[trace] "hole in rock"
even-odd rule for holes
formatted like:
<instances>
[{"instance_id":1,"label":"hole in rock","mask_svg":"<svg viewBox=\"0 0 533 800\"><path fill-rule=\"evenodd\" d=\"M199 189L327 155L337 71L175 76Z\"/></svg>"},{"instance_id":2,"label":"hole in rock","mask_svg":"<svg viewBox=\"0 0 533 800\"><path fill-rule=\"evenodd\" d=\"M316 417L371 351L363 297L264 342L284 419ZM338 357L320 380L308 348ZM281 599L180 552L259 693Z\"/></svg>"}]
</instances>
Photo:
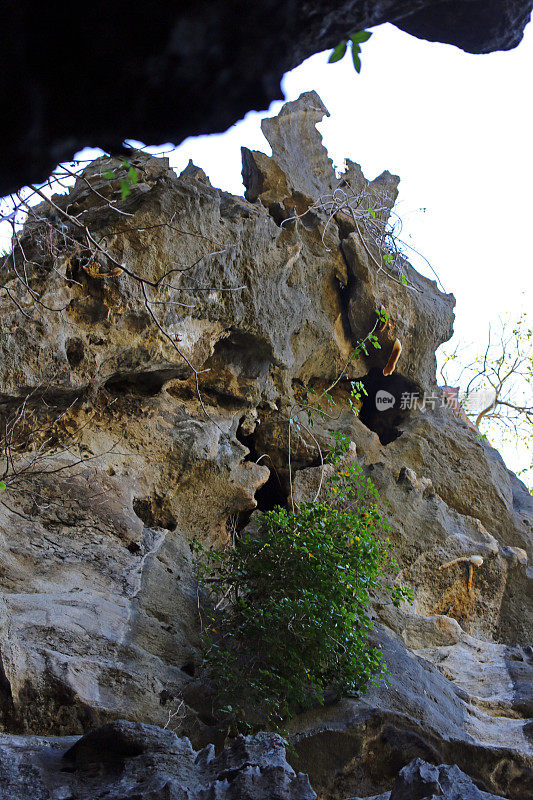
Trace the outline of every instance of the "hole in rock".
<instances>
[{"instance_id":1,"label":"hole in rock","mask_svg":"<svg viewBox=\"0 0 533 800\"><path fill-rule=\"evenodd\" d=\"M134 498L133 503L133 509L137 517L149 528L164 528L171 531L175 530L177 523L175 519L166 506L165 499L155 493L152 497L144 498Z\"/></svg>"},{"instance_id":2,"label":"hole in rock","mask_svg":"<svg viewBox=\"0 0 533 800\"><path fill-rule=\"evenodd\" d=\"M237 428L236 435L237 440L247 448L248 448L249 452L244 458L245 462L255 461L257 456L255 446L255 432L250 433L246 433L243 424L245 418L242 417Z\"/></svg>"},{"instance_id":3,"label":"hole in rock","mask_svg":"<svg viewBox=\"0 0 533 800\"><path fill-rule=\"evenodd\" d=\"M271 469L270 475L266 483L256 492L255 497L257 504L257 509L261 511L269 511L277 506L286 507L289 494L288 490L281 485L280 480L274 469Z\"/></svg>"},{"instance_id":4,"label":"hole in rock","mask_svg":"<svg viewBox=\"0 0 533 800\"><path fill-rule=\"evenodd\" d=\"M164 369L151 371L143 371L117 374L108 379L105 384L106 389L113 394L135 394L145 396L153 396L159 393L165 383L177 377L182 377L182 371L175 368Z\"/></svg>"},{"instance_id":5,"label":"hole in rock","mask_svg":"<svg viewBox=\"0 0 533 800\"><path fill-rule=\"evenodd\" d=\"M261 338L252 334L239 331L231 331L228 337L219 340L215 345L213 355L219 358L223 363L234 366L235 373L247 379L257 380L267 375L273 357L272 350L269 344Z\"/></svg>"},{"instance_id":6,"label":"hole in rock","mask_svg":"<svg viewBox=\"0 0 533 800\"><path fill-rule=\"evenodd\" d=\"M260 463L270 469L270 474L268 479L264 485L259 488L255 494L255 499L257 503L257 510L262 511L267 511L271 510L277 506L285 506L288 500L289 492L282 478L276 470L268 457L262 457ZM256 462L259 457L264 456L264 453L258 453L256 446L256 437L255 432L248 434L244 434L241 421L236 433L236 437L249 451L244 460L249 461ZM240 513L237 525L237 530L241 530L247 523L252 512L249 511Z\"/></svg>"},{"instance_id":7,"label":"hole in rock","mask_svg":"<svg viewBox=\"0 0 533 800\"><path fill-rule=\"evenodd\" d=\"M74 368L80 364L84 357L84 346L83 341L79 338L75 337L70 339L66 342L66 354L69 365Z\"/></svg>"},{"instance_id":8,"label":"hole in rock","mask_svg":"<svg viewBox=\"0 0 533 800\"><path fill-rule=\"evenodd\" d=\"M164 689L160 692L159 697L159 701L161 706L165 706L167 702L172 700L174 699L174 695L169 692L168 690Z\"/></svg>"},{"instance_id":9,"label":"hole in rock","mask_svg":"<svg viewBox=\"0 0 533 800\"><path fill-rule=\"evenodd\" d=\"M359 419L363 424L378 435L381 443L385 445L391 443L401 435L400 425L409 417L410 410L401 408L402 393L420 395L420 387L413 381L397 373L387 376L383 376L382 369L374 368L361 380L366 390L368 396L363 396Z\"/></svg>"},{"instance_id":10,"label":"hole in rock","mask_svg":"<svg viewBox=\"0 0 533 800\"><path fill-rule=\"evenodd\" d=\"M283 205L279 202L274 202L268 207L268 211L270 215L278 227L282 227L283 224L289 215Z\"/></svg>"},{"instance_id":11,"label":"hole in rock","mask_svg":"<svg viewBox=\"0 0 533 800\"><path fill-rule=\"evenodd\" d=\"M107 322L109 308L97 298L86 297L82 300L76 299L72 299L68 307L68 314L75 322L87 325L95 325Z\"/></svg>"},{"instance_id":12,"label":"hole in rock","mask_svg":"<svg viewBox=\"0 0 533 800\"><path fill-rule=\"evenodd\" d=\"M187 662L181 666L181 671L190 676L190 677L194 677L195 673L195 665L193 661L189 661Z\"/></svg>"},{"instance_id":13,"label":"hole in rock","mask_svg":"<svg viewBox=\"0 0 533 800\"><path fill-rule=\"evenodd\" d=\"M347 341L352 341L357 338L352 330L351 324L349 318L350 298L354 297L356 293L355 289L356 283L356 279L353 273L353 270L349 268L345 258L344 260L346 265L346 284L338 278L335 279L339 296L341 313L340 317L343 333Z\"/></svg>"},{"instance_id":14,"label":"hole in rock","mask_svg":"<svg viewBox=\"0 0 533 800\"><path fill-rule=\"evenodd\" d=\"M16 715L12 692L11 685L5 671L2 653L0 649L0 717L3 723L3 729L7 732L12 732L17 733L22 731L18 722Z\"/></svg>"},{"instance_id":15,"label":"hole in rock","mask_svg":"<svg viewBox=\"0 0 533 800\"><path fill-rule=\"evenodd\" d=\"M269 343L260 337L240 331L230 330L225 337L216 342L211 356L203 365L204 372L198 377L202 394L214 404L223 408L233 409L249 405L258 394L261 387L267 380L272 359L272 351ZM174 394L176 387L175 382L170 388L170 392ZM195 391L189 382L189 389Z\"/></svg>"}]
</instances>

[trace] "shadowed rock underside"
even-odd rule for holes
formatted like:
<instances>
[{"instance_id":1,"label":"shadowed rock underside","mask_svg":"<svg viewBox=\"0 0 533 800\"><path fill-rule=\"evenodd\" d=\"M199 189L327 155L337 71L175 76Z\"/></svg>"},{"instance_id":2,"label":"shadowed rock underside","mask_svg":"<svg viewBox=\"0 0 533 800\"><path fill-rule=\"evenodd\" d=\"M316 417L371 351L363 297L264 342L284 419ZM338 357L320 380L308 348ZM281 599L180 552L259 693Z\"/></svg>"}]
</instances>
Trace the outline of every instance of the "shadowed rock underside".
<instances>
[{"instance_id":1,"label":"shadowed rock underside","mask_svg":"<svg viewBox=\"0 0 533 800\"><path fill-rule=\"evenodd\" d=\"M44 4L33 0L5 0L0 11L1 28L5 33L0 58L0 92L4 118L0 196L12 192L27 184L44 181L59 161L66 161L85 146L98 146L109 152L118 153L125 138L139 140L147 144L179 143L189 136L224 131L251 110L265 110L273 100L281 99L280 82L283 74L313 54L335 46L349 33L391 21L415 36L450 43L476 54L509 49L518 45L531 13L532 0L308 0L256 0L244 3L239 0L205 0L201 3L163 2L136 5L120 0L79 5Z\"/></svg>"}]
</instances>

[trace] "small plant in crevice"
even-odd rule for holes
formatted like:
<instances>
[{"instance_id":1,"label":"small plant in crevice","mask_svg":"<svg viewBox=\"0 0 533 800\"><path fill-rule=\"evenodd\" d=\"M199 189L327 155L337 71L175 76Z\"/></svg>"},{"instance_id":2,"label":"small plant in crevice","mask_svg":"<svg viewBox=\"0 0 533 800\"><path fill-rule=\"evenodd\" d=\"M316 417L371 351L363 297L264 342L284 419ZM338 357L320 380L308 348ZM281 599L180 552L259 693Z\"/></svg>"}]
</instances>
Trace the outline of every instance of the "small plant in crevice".
<instances>
[{"instance_id":1,"label":"small plant in crevice","mask_svg":"<svg viewBox=\"0 0 533 800\"><path fill-rule=\"evenodd\" d=\"M218 720L230 734L265 727L280 731L289 718L314 705L363 691L388 673L381 650L368 642L368 631L373 627L368 609L371 591L383 585L396 605L409 596L408 590L388 585L385 574L397 569L388 539L381 540L375 535L388 529L387 521L377 509L377 491L356 462L340 465L320 501L304 502L294 511L278 507L259 516L257 533L242 532L234 545L221 552L206 551L198 543L194 543L200 582L211 596L210 613L202 613L203 665L216 693ZM341 460L349 443L339 441L333 460Z\"/></svg>"},{"instance_id":2,"label":"small plant in crevice","mask_svg":"<svg viewBox=\"0 0 533 800\"><path fill-rule=\"evenodd\" d=\"M303 410L306 412L308 424L312 427L314 423L314 414L318 415L322 420L326 420L328 415L336 404L331 392L346 375L350 363L363 353L367 358L372 349L382 349L376 331L383 329L387 323L389 316L385 309L382 307L376 310L376 320L372 328L365 337L357 342L341 370L332 383L323 392L317 392L314 388L307 386L302 386L299 393L298 402L294 410L296 414ZM357 379L349 380L350 388L350 394L348 400L348 404L352 411L357 415L356 404L366 392L363 382ZM296 419L291 424L300 425ZM295 415L291 414L291 419Z\"/></svg>"},{"instance_id":3,"label":"small plant in crevice","mask_svg":"<svg viewBox=\"0 0 533 800\"><path fill-rule=\"evenodd\" d=\"M126 158L122 158L122 167L127 170L125 178L120 178L120 170L103 170L102 176L111 182L118 178L120 179L120 183L121 199L124 200L131 194L132 186L138 183L139 176L137 171Z\"/></svg>"}]
</instances>

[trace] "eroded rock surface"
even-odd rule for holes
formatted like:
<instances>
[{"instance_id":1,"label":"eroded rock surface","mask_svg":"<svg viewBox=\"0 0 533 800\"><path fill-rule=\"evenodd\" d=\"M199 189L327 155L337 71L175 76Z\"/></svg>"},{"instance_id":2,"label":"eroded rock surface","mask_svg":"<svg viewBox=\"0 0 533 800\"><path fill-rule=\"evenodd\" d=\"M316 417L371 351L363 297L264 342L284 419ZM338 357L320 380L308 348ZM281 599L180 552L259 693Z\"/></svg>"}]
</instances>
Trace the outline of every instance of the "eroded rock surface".
<instances>
[{"instance_id":1,"label":"eroded rock surface","mask_svg":"<svg viewBox=\"0 0 533 800\"><path fill-rule=\"evenodd\" d=\"M402 769L394 784L392 791L366 800L432 800L437 797L447 800L489 800L503 800L498 796L480 791L468 777L455 766L439 765L438 767L416 758L408 765ZM350 798L350 800L362 800L359 798Z\"/></svg>"},{"instance_id":2,"label":"eroded rock surface","mask_svg":"<svg viewBox=\"0 0 533 800\"><path fill-rule=\"evenodd\" d=\"M191 164L178 178L164 160L137 153L132 160L140 179L123 200L119 183L103 173L121 166L107 157L91 164L69 194L40 205L16 242L0 299L1 320L0 402L3 424L16 431L0 511L0 715L5 751L52 770L53 757L42 760L33 736L78 735L117 719L163 726L188 736L196 748L213 739L211 707L197 675L200 602L191 564L190 539L221 548L252 514L286 502L289 495L289 436L295 501L314 496L321 479L320 453L328 450L331 432L342 431L353 441L347 457L359 461L378 489L400 567L398 580L414 589L415 604L395 609L375 597L376 639L384 650L391 677L364 695L306 713L290 725L299 758L294 767L309 774L313 789L329 800L390 792L401 769L417 757L434 765L455 764L483 791L519 800L532 796L532 578L533 499L496 453L441 403L435 380L435 349L452 334L454 300L401 259L404 284L351 214L329 212L323 198L347 186L385 221L396 198L398 179L386 172L369 183L355 163L337 178L315 126L327 111L316 93L307 93L263 125L274 156L244 151L245 199L212 188L203 172ZM331 392L336 404L331 414L307 431L304 386ZM347 406L352 380L362 380L368 392L357 418ZM400 407L404 392L426 392L436 398L422 410ZM373 330L381 346L354 354L354 345ZM383 375L397 341L403 348L393 373ZM384 390L394 398L394 406L379 411L375 399ZM390 314L386 325L379 324L376 312L383 307ZM289 427L297 413L303 425Z\"/></svg>"},{"instance_id":3,"label":"eroded rock surface","mask_svg":"<svg viewBox=\"0 0 533 800\"><path fill-rule=\"evenodd\" d=\"M256 800L276 798L280 800L317 800L305 774L295 772L286 761L284 744L278 735L263 733L239 738L227 749L216 756L212 744L197 753L186 738L180 738L170 731L146 725L120 721L105 725L80 739L31 737L24 738L0 736L0 799L5 800L134 800L198 800L202 798L225 798L237 800Z\"/></svg>"}]
</instances>

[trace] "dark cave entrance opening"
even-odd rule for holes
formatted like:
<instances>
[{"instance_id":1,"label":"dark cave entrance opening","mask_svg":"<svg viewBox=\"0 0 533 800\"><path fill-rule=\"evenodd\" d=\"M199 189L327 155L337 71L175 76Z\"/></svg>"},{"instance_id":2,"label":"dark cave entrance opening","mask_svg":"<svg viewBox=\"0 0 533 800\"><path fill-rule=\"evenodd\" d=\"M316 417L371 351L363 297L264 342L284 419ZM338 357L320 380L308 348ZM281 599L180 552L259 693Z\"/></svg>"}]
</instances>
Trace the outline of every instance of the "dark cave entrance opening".
<instances>
[{"instance_id":1,"label":"dark cave entrance opening","mask_svg":"<svg viewBox=\"0 0 533 800\"><path fill-rule=\"evenodd\" d=\"M249 452L245 457L245 461L260 463L269 467L270 471L269 477L265 484L258 489L255 495L257 506L256 510L264 512L271 510L278 506L284 507L288 504L289 491L281 475L272 462L269 456L258 452L256 446L256 438L254 432L246 434L243 429L242 421L241 420L236 433L236 437L241 444L248 448ZM247 518L245 524L240 526L240 530L246 524L252 512L243 512L238 516Z\"/></svg>"},{"instance_id":2,"label":"dark cave entrance opening","mask_svg":"<svg viewBox=\"0 0 533 800\"><path fill-rule=\"evenodd\" d=\"M402 433L401 426L410 415L410 403L403 400L407 395L416 397L420 397L421 391L418 384L398 373L394 373L388 376L384 376L382 370L378 368L372 368L366 376L361 380L366 392L362 399L362 405L359 415L360 421L368 428L376 433L380 440L381 444L386 445L396 440Z\"/></svg>"}]
</instances>

